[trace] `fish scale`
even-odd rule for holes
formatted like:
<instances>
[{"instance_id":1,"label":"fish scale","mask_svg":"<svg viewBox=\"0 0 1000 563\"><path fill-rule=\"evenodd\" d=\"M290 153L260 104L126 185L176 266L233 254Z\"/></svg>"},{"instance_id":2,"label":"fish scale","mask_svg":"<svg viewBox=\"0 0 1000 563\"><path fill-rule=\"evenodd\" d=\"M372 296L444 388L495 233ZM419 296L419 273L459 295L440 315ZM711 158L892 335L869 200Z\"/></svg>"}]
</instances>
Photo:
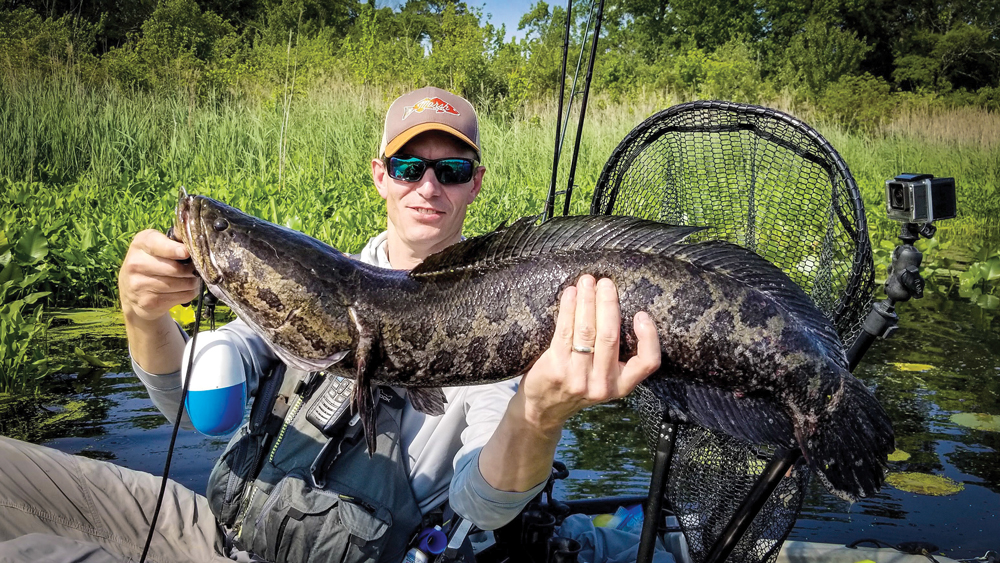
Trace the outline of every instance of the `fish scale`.
<instances>
[{"instance_id":1,"label":"fish scale","mask_svg":"<svg viewBox=\"0 0 1000 563\"><path fill-rule=\"evenodd\" d=\"M387 270L363 264L306 235L261 220L212 199L181 194L176 221L197 270L213 293L220 297L292 367L315 371L339 362L356 372L355 401L371 445L375 430L373 384L406 387L413 407L433 416L444 412L442 387L499 381L525 373L552 341L560 294L583 274L611 278L618 288L623 320L645 310L657 325L662 357L660 369L643 383L667 405L674 417L754 443L800 447L812 470L833 493L850 500L873 494L880 488L894 443L890 421L870 390L848 372L843 346L830 322L783 272L753 252L725 242L684 243L698 227L678 227L629 217L591 216L555 218L541 225L529 217L482 236L467 239L431 256L412 271ZM620 358L635 356L637 340L628 321L621 328Z\"/></svg>"}]
</instances>

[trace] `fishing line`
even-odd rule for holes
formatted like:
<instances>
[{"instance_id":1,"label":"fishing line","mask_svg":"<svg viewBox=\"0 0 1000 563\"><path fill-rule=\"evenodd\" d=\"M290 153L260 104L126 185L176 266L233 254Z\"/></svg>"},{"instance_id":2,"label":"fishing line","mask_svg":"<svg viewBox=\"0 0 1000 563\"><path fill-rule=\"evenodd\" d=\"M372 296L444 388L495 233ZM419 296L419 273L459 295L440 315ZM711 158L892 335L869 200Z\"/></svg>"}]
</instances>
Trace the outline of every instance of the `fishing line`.
<instances>
[{"instance_id":1,"label":"fishing line","mask_svg":"<svg viewBox=\"0 0 1000 563\"><path fill-rule=\"evenodd\" d=\"M170 467L176 439L181 421L185 408L185 403L193 373L192 373L196 339L198 335L202 313L202 306L207 301L206 296L205 284L203 283L198 298L198 302L195 315L195 321L191 336L191 352L188 358L187 369L187 375L184 379L178 410L175 419L162 476L161 485L152 517L148 535L139 562L144 563L155 531L156 524L167 484ZM214 310L210 323L214 329ZM209 308L214 309L214 303L209 303Z\"/></svg>"}]
</instances>

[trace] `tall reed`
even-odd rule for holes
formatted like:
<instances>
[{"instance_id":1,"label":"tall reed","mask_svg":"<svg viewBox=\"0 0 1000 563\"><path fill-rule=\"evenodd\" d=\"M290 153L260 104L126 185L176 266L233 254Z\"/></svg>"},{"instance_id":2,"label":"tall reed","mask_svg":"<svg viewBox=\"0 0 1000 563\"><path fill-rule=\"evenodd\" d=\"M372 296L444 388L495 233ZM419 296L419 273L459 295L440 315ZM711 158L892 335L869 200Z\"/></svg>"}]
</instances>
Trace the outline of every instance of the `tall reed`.
<instances>
[{"instance_id":1,"label":"tall reed","mask_svg":"<svg viewBox=\"0 0 1000 563\"><path fill-rule=\"evenodd\" d=\"M334 78L294 92L259 88L200 102L182 94L172 96L83 84L70 73L37 80L0 80L0 168L2 229L16 234L35 224L47 232L53 252L55 302L69 305L114 303L116 269L133 234L142 228L167 228L178 187L218 198L267 219L307 232L345 251L355 251L385 226L383 205L372 185L370 163L377 150L385 108L398 92L349 84ZM969 124L941 134L949 116L912 114L875 136L860 136L821 123L818 128L842 154L861 185L875 238L893 239L896 227L883 217L883 180L901 172L924 171L958 179L960 219L942 223L943 236L996 238L1000 214L1000 150L988 114L965 117ZM531 102L516 115L486 111L480 116L487 173L482 194L470 209L466 234L482 233L511 218L541 212L549 182L555 118L554 103ZM631 102L599 96L592 99L587 116L572 205L573 213L586 213L594 184L614 147L638 122L675 102L669 94L652 92ZM986 123L978 134L959 135L976 121ZM560 175L558 189L566 189L564 174ZM571 137L563 153L567 163Z\"/></svg>"}]
</instances>

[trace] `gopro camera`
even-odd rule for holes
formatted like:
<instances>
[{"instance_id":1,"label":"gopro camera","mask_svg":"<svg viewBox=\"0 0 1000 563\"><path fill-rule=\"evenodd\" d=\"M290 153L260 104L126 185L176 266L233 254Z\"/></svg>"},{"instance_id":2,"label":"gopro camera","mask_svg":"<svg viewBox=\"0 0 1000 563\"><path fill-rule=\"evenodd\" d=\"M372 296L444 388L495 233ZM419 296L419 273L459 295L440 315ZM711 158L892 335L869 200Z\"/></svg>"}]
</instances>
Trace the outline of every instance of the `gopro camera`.
<instances>
[{"instance_id":1,"label":"gopro camera","mask_svg":"<svg viewBox=\"0 0 1000 563\"><path fill-rule=\"evenodd\" d=\"M930 223L934 221L953 218L957 215L956 195L954 178L937 178L929 174L902 174L886 181L886 202L888 217L897 221L911 223Z\"/></svg>"}]
</instances>

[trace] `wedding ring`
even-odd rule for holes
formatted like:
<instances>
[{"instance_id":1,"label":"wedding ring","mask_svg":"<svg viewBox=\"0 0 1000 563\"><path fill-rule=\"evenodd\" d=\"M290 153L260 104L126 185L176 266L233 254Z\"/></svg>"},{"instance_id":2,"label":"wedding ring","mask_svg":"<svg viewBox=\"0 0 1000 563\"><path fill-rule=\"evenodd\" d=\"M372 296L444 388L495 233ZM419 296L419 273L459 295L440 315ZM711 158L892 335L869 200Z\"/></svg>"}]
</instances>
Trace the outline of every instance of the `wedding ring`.
<instances>
[{"instance_id":1,"label":"wedding ring","mask_svg":"<svg viewBox=\"0 0 1000 563\"><path fill-rule=\"evenodd\" d=\"M574 345L572 346L572 350L577 352L590 354L594 353L594 348L587 346Z\"/></svg>"}]
</instances>

